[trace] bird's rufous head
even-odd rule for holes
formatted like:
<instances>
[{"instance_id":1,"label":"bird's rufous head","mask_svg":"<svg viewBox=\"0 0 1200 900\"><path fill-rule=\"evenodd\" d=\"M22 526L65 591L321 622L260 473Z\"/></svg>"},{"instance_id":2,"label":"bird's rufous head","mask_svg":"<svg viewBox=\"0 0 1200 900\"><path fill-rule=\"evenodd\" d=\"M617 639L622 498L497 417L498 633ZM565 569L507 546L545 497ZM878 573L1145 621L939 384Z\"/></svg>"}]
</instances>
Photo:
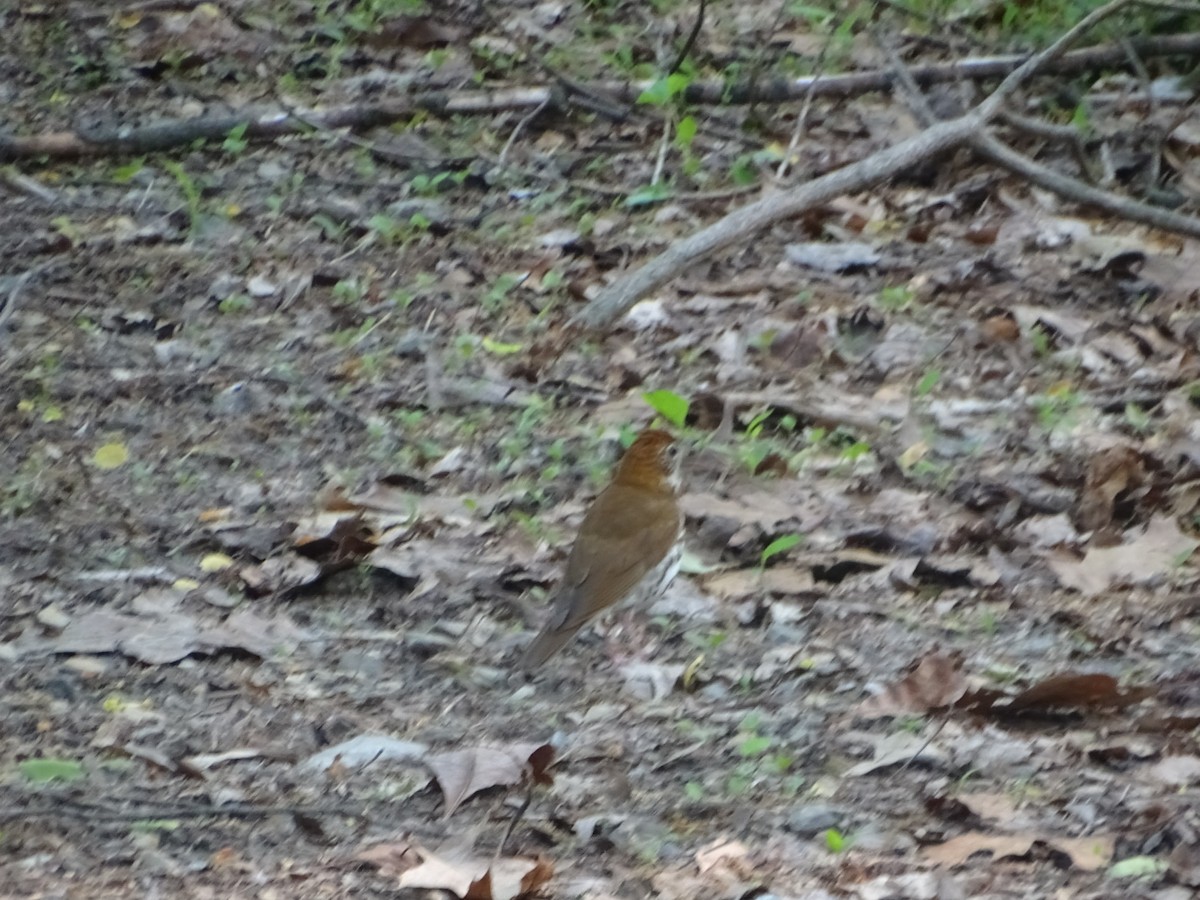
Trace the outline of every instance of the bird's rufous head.
<instances>
[{"instance_id":1,"label":"bird's rufous head","mask_svg":"<svg viewBox=\"0 0 1200 900\"><path fill-rule=\"evenodd\" d=\"M663 430L648 429L641 432L622 457L613 482L657 492L677 492L680 486L680 465L682 457L681 448L673 436Z\"/></svg>"}]
</instances>

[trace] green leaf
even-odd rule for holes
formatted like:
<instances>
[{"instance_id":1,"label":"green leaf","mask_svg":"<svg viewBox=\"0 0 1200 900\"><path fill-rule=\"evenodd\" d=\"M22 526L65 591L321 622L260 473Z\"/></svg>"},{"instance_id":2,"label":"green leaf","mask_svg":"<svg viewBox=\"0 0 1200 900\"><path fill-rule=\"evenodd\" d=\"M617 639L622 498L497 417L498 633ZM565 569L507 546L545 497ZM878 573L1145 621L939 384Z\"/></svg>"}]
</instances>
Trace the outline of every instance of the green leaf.
<instances>
[{"instance_id":1,"label":"green leaf","mask_svg":"<svg viewBox=\"0 0 1200 900\"><path fill-rule=\"evenodd\" d=\"M179 829L182 823L176 819L145 819L143 820L137 820L131 823L131 830L137 833L149 833L157 831L173 832Z\"/></svg>"},{"instance_id":2,"label":"green leaf","mask_svg":"<svg viewBox=\"0 0 1200 900\"><path fill-rule=\"evenodd\" d=\"M757 172L753 154L745 153L735 159L730 168L730 178L736 186L746 186L754 183L757 179Z\"/></svg>"},{"instance_id":3,"label":"green leaf","mask_svg":"<svg viewBox=\"0 0 1200 900\"><path fill-rule=\"evenodd\" d=\"M1107 873L1109 877L1118 878L1149 878L1156 877L1164 872L1169 868L1169 864L1164 860L1148 856L1136 856L1117 862L1110 867Z\"/></svg>"},{"instance_id":4,"label":"green leaf","mask_svg":"<svg viewBox=\"0 0 1200 900\"><path fill-rule=\"evenodd\" d=\"M112 442L102 446L96 450L93 456L93 461L97 468L104 470L116 469L128 461L129 454L126 446L119 442Z\"/></svg>"},{"instance_id":5,"label":"green leaf","mask_svg":"<svg viewBox=\"0 0 1200 900\"><path fill-rule=\"evenodd\" d=\"M831 828L825 831L824 837L827 848L832 852L839 853L845 849L846 843L845 837L836 829Z\"/></svg>"},{"instance_id":6,"label":"green leaf","mask_svg":"<svg viewBox=\"0 0 1200 900\"><path fill-rule=\"evenodd\" d=\"M244 150L248 144L244 136L249 123L241 123L230 130L222 145L223 150L228 153L236 155Z\"/></svg>"},{"instance_id":7,"label":"green leaf","mask_svg":"<svg viewBox=\"0 0 1200 900\"><path fill-rule=\"evenodd\" d=\"M739 745L737 749L739 754L744 757L754 757L759 756L766 752L770 747L772 742L770 737L761 735L751 735L744 739Z\"/></svg>"},{"instance_id":8,"label":"green leaf","mask_svg":"<svg viewBox=\"0 0 1200 900\"><path fill-rule=\"evenodd\" d=\"M53 758L37 758L23 761L19 765L19 770L29 781L37 783L44 783L52 781L77 781L87 776L79 761Z\"/></svg>"},{"instance_id":9,"label":"green leaf","mask_svg":"<svg viewBox=\"0 0 1200 900\"><path fill-rule=\"evenodd\" d=\"M774 556L785 552L791 549L803 541L802 535L795 533L791 533L780 537L771 542L762 552L760 558L760 566L765 567L767 562Z\"/></svg>"},{"instance_id":10,"label":"green leaf","mask_svg":"<svg viewBox=\"0 0 1200 900\"><path fill-rule=\"evenodd\" d=\"M624 201L625 207L635 207L648 205L665 200L671 197L673 192L669 185L661 183L648 185L629 194Z\"/></svg>"},{"instance_id":11,"label":"green leaf","mask_svg":"<svg viewBox=\"0 0 1200 900\"><path fill-rule=\"evenodd\" d=\"M680 72L676 72L667 77L667 89L670 97L674 97L683 93L690 84L692 80L690 76Z\"/></svg>"},{"instance_id":12,"label":"green leaf","mask_svg":"<svg viewBox=\"0 0 1200 900\"><path fill-rule=\"evenodd\" d=\"M690 146L696 135L697 131L697 124L695 118L689 115L682 118L676 127L675 142L679 147L685 148Z\"/></svg>"},{"instance_id":13,"label":"green leaf","mask_svg":"<svg viewBox=\"0 0 1200 900\"><path fill-rule=\"evenodd\" d=\"M915 389L916 396L921 397L927 396L939 382L941 375L940 369L930 369L924 375L918 383Z\"/></svg>"},{"instance_id":14,"label":"green leaf","mask_svg":"<svg viewBox=\"0 0 1200 900\"><path fill-rule=\"evenodd\" d=\"M649 87L642 92L637 99L637 104L656 105L662 106L669 101L670 97L669 87L666 79L658 79Z\"/></svg>"},{"instance_id":15,"label":"green leaf","mask_svg":"<svg viewBox=\"0 0 1200 900\"><path fill-rule=\"evenodd\" d=\"M689 408L689 400L669 390L659 390L644 393L643 398L645 402L667 421L680 428L684 427Z\"/></svg>"},{"instance_id":16,"label":"green leaf","mask_svg":"<svg viewBox=\"0 0 1200 900\"><path fill-rule=\"evenodd\" d=\"M507 343L496 341L486 336L481 338L481 345L484 350L495 355L502 356L510 355L521 352L523 345L519 343Z\"/></svg>"},{"instance_id":17,"label":"green leaf","mask_svg":"<svg viewBox=\"0 0 1200 900\"><path fill-rule=\"evenodd\" d=\"M145 162L145 157L139 157L122 166L118 166L113 172L113 179L118 183L124 184L129 182L144 168Z\"/></svg>"}]
</instances>

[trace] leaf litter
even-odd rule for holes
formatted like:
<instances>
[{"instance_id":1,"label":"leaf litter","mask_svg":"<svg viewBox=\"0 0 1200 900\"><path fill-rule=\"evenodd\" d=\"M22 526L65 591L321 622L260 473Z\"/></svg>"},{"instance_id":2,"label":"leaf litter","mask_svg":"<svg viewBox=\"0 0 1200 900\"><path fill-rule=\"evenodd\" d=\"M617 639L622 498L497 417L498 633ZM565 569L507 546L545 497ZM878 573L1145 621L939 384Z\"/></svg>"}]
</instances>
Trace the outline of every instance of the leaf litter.
<instances>
[{"instance_id":1,"label":"leaf litter","mask_svg":"<svg viewBox=\"0 0 1200 900\"><path fill-rule=\"evenodd\" d=\"M141 824L134 835L67 821L58 832L5 822L29 897L104 874L138 890L238 893L250 871L273 896L390 896L407 885L465 896L600 895L974 896L1004 882L1029 896L1112 891L1107 879L1162 874L1194 886L1197 689L1195 517L1200 505L1194 243L1088 218L1005 175L958 159L931 176L840 199L664 287L613 335L573 339L564 320L595 287L717 214L711 203L686 200L640 210L557 193L478 173L479 152L507 134L519 171L602 163L628 193L650 180L660 128L502 113L446 128L433 115L355 155L304 141L186 150L169 170L155 157L96 170L67 220L16 197L6 251L19 265L69 248L74 263L10 316L4 344L23 372L3 413L14 459L5 493L0 654L10 767L44 760ZM185 11L135 10L85 25L124 55L105 62L145 87L132 118L179 115L159 67L238 107L247 61L321 88L321 103L356 102L434 65L449 83L495 82L520 33L570 39L583 13L562 3L510 11L512 28L439 14L386 17L375 31L299 18L276 22L250 3L236 21L207 4ZM628 426L648 420L643 394L657 389L691 401L684 508L693 567L656 614L649 657L610 667L588 633L559 667L528 684L507 670L553 587L575 524ZM870 151L911 127L872 98L820 106L798 155L841 159L848 134ZM250 820L211 813L166 832L134 804L150 799L302 809L349 796L365 805L353 828L303 828L307 812ZM67 810L60 780L2 780L7 809L26 810L41 795ZM18 85L15 105L64 130L85 111L69 91L49 112ZM694 158L715 171L756 148L706 134ZM527 790L536 755L562 743L554 783ZM620 52L600 33L578 64L607 74ZM310 843L317 834L344 860L365 847L375 871L329 863ZM815 831L784 827L822 804L838 813ZM339 32L354 49L337 70L322 51ZM1183 129L1175 122L1167 166L1185 172ZM787 41L819 48L813 33L788 25ZM803 542L768 561L767 549L792 534ZM736 108L709 111L736 135ZM419 214L430 226L403 238L401 225ZM715 22L705 37L736 46Z\"/></svg>"}]
</instances>

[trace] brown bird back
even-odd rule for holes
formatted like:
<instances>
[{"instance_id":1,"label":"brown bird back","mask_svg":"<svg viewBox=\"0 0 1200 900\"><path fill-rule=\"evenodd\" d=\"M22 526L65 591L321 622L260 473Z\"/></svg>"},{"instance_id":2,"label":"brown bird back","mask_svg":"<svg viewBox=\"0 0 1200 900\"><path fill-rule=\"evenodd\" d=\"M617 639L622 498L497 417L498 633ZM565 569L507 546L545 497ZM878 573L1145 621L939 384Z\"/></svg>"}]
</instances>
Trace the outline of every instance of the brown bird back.
<instances>
[{"instance_id":1,"label":"brown bird back","mask_svg":"<svg viewBox=\"0 0 1200 900\"><path fill-rule=\"evenodd\" d=\"M662 431L650 430L642 433L622 458L612 482L597 497L583 520L546 624L526 650L521 664L526 670L539 666L569 641L581 627L602 612L625 601L643 601L648 594L659 594L678 568L678 546L683 524L675 490L678 476L678 457L672 436Z\"/></svg>"}]
</instances>

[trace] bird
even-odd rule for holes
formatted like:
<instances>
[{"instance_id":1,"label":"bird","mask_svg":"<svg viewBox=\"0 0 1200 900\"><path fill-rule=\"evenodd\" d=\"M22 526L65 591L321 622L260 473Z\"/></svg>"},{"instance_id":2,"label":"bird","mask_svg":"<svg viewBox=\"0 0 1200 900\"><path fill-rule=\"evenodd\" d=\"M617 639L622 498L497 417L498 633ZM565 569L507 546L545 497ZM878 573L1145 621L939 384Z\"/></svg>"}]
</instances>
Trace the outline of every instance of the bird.
<instances>
[{"instance_id":1,"label":"bird","mask_svg":"<svg viewBox=\"0 0 1200 900\"><path fill-rule=\"evenodd\" d=\"M681 449L672 434L650 427L640 433L625 452L610 483L596 497L585 516L571 550L546 623L525 650L519 666L526 671L536 669L568 643L584 625L608 609L622 605L644 605L663 593L678 572L682 554L683 514L679 504Z\"/></svg>"}]
</instances>

